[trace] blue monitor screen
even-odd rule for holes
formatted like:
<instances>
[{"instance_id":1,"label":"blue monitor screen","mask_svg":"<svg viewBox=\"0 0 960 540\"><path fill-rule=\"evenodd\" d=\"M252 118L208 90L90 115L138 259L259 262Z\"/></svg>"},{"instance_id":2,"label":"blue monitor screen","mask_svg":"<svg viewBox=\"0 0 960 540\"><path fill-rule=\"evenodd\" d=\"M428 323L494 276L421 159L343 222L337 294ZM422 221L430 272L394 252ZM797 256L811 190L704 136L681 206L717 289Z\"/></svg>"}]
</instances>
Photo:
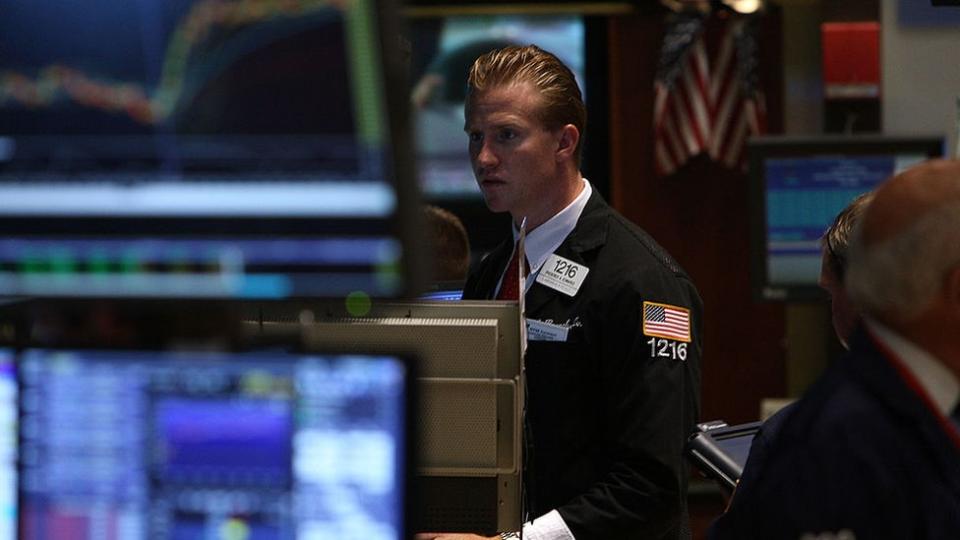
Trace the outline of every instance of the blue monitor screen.
<instances>
[{"instance_id":1,"label":"blue monitor screen","mask_svg":"<svg viewBox=\"0 0 960 540\"><path fill-rule=\"evenodd\" d=\"M290 481L290 464L293 412L288 401L253 398L237 398L228 400L171 396L157 399L154 405L152 419L158 442L156 467L158 474L167 478L186 480L201 477L229 481L236 477L247 478L251 484L284 485Z\"/></svg>"},{"instance_id":2,"label":"blue monitor screen","mask_svg":"<svg viewBox=\"0 0 960 540\"><path fill-rule=\"evenodd\" d=\"M933 138L895 138L850 136L801 139L767 137L751 142L751 175L754 186L754 270L761 297L767 299L785 299L801 297L812 297L816 294L821 262L821 237L833 222L839 212L862 193L872 190L891 176L940 153L943 141Z\"/></svg>"},{"instance_id":3,"label":"blue monitor screen","mask_svg":"<svg viewBox=\"0 0 960 540\"><path fill-rule=\"evenodd\" d=\"M398 191L409 183L399 177L390 142L396 139L386 92L389 85L376 1L331 2L326 0L221 0L41 2L0 1L0 232L0 295L225 298L339 297L358 291L374 296L397 296L403 287Z\"/></svg>"},{"instance_id":4,"label":"blue monitor screen","mask_svg":"<svg viewBox=\"0 0 960 540\"><path fill-rule=\"evenodd\" d=\"M891 175L925 159L925 154L893 156L813 156L802 158L783 158L771 159L766 162L768 243L768 277L774 283L800 283L814 281L819 274L821 250L819 240L839 212L860 194L872 190Z\"/></svg>"},{"instance_id":5,"label":"blue monitor screen","mask_svg":"<svg viewBox=\"0 0 960 540\"><path fill-rule=\"evenodd\" d=\"M144 538L362 538L398 540L404 538L408 375L405 362L393 357L332 356L280 353L202 353L127 351L26 350L20 359L21 387L21 538Z\"/></svg>"},{"instance_id":6,"label":"blue monitor screen","mask_svg":"<svg viewBox=\"0 0 960 540\"><path fill-rule=\"evenodd\" d=\"M462 299L463 292L462 289L452 289L448 290L440 290L424 293L420 298L424 300L439 301L458 301Z\"/></svg>"}]
</instances>

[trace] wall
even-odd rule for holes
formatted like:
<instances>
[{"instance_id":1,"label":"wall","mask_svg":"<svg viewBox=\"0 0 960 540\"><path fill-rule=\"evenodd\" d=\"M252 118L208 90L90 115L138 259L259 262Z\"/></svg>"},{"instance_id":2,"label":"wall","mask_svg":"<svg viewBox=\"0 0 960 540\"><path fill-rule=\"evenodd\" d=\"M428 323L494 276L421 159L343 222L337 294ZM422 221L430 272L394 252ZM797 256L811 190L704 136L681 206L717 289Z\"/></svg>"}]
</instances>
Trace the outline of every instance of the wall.
<instances>
[{"instance_id":1,"label":"wall","mask_svg":"<svg viewBox=\"0 0 960 540\"><path fill-rule=\"evenodd\" d=\"M958 99L960 99L960 58L957 53L960 48L960 25L941 27L903 27L898 18L898 0L882 0L881 24L883 127L887 133L922 134L942 134L948 136L947 155L958 157L957 146ZM960 8L936 7L938 13L957 12Z\"/></svg>"},{"instance_id":2,"label":"wall","mask_svg":"<svg viewBox=\"0 0 960 540\"><path fill-rule=\"evenodd\" d=\"M653 177L651 127L652 121L652 84L662 33L660 18L649 14L614 18L610 20L611 196L613 204L629 218L644 227L668 249L691 274L705 302L706 318L702 395L704 419L722 418L732 423L756 420L762 398L800 395L832 359L842 354L831 327L828 303L757 303L750 298L748 267L746 180L743 176L697 162L675 178L664 180ZM955 29L900 28L896 24L896 0L882 0L883 94L884 126L887 131L949 134L954 143L955 101L960 94L960 33ZM767 95L777 91L782 101L771 112L782 115L781 133L795 135L823 133L824 111L821 71L820 23L824 20L857 20L860 15L827 0L780 0L781 18L769 31L776 37L766 42ZM718 496L707 493L709 485L694 483L691 487L691 514L695 538L701 538L709 521L723 509Z\"/></svg>"},{"instance_id":3,"label":"wall","mask_svg":"<svg viewBox=\"0 0 960 540\"><path fill-rule=\"evenodd\" d=\"M663 30L662 13L644 13L611 19L609 28L611 192L613 205L657 239L691 275L701 294L705 307L704 354L702 365L702 419L723 419L732 424L756 420L762 397L781 396L785 394L784 311L781 303L756 302L751 297L749 267L749 219L746 175L701 159L668 178L654 176L652 128L653 83ZM768 98L769 121L772 133L782 131L781 33L779 16L770 17L762 32L761 83Z\"/></svg>"},{"instance_id":4,"label":"wall","mask_svg":"<svg viewBox=\"0 0 960 540\"><path fill-rule=\"evenodd\" d=\"M821 65L821 50L819 26L823 16L820 0L781 0L783 32L782 36L784 91L784 133L792 135L821 133L823 124L823 95Z\"/></svg>"},{"instance_id":5,"label":"wall","mask_svg":"<svg viewBox=\"0 0 960 540\"><path fill-rule=\"evenodd\" d=\"M793 135L822 133L824 112L821 73L820 23L824 20L871 20L879 15L881 22L882 123L884 132L894 134L947 135L946 155L956 156L958 109L956 101L960 96L960 65L955 52L960 46L960 7L931 7L928 0L882 0L879 5L830 3L822 0L781 0L783 18L784 133ZM829 306L825 303L784 304L785 332L786 395L799 396L819 375L830 360L839 357L843 352L835 338L830 323ZM925 10L939 22L948 14L954 22L949 26L906 26L900 23L899 3L909 6L913 18L918 18L916 10Z\"/></svg>"}]
</instances>

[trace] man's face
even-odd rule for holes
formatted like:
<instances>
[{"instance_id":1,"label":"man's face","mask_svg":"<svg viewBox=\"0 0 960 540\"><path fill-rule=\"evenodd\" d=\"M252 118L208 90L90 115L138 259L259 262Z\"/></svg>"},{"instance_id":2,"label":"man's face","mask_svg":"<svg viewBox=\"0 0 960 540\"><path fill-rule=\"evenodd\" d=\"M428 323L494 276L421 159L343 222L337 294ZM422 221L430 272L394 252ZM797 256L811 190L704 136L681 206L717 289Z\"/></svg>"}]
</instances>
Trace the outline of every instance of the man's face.
<instances>
[{"instance_id":1,"label":"man's face","mask_svg":"<svg viewBox=\"0 0 960 540\"><path fill-rule=\"evenodd\" d=\"M835 274L828 260L828 256L825 252L821 257L821 270L818 283L830 296L832 321L835 332L842 345L846 348L860 318L860 314L854 307L846 292L842 282Z\"/></svg>"},{"instance_id":2,"label":"man's face","mask_svg":"<svg viewBox=\"0 0 960 540\"><path fill-rule=\"evenodd\" d=\"M494 212L509 211L517 223L524 217L534 220L551 215L559 164L556 153L559 146L560 130L548 131L537 116L542 100L531 82L514 85L496 87L474 94L467 100L465 129L469 138L469 152L474 173L487 205Z\"/></svg>"}]
</instances>

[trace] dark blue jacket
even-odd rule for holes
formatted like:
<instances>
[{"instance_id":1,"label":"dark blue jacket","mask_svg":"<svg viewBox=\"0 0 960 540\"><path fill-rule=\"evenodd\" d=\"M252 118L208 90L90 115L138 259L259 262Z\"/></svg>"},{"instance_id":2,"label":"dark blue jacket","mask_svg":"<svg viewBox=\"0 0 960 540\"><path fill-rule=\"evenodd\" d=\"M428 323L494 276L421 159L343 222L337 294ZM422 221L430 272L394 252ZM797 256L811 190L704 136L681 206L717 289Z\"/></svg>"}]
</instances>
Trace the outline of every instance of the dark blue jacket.
<instances>
[{"instance_id":1,"label":"dark blue jacket","mask_svg":"<svg viewBox=\"0 0 960 540\"><path fill-rule=\"evenodd\" d=\"M770 442L764 462L753 472L749 488L735 494L729 513L718 519L711 531L711 539L796 539L807 533L850 531L859 539L887 538L918 539L960 538L960 451L953 428L925 402L916 389L901 376L896 364L863 329L855 336L850 353L826 372L787 415L777 436Z\"/></svg>"}]
</instances>

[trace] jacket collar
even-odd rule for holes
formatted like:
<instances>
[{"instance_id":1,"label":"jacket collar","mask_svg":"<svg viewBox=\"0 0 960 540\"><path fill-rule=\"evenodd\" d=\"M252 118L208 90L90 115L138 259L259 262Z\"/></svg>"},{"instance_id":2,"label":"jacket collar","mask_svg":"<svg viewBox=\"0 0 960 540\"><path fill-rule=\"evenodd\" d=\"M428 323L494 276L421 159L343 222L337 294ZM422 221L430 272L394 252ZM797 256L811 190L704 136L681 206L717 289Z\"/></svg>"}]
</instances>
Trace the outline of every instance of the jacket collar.
<instances>
[{"instance_id":1,"label":"jacket collar","mask_svg":"<svg viewBox=\"0 0 960 540\"><path fill-rule=\"evenodd\" d=\"M607 221L613 211L599 193L594 189L573 231L561 245L561 250L565 245L574 253L581 254L599 247L606 243L607 233Z\"/></svg>"},{"instance_id":2,"label":"jacket collar","mask_svg":"<svg viewBox=\"0 0 960 540\"><path fill-rule=\"evenodd\" d=\"M893 353L866 330L862 323L854 336L850 354L840 360L852 379L859 380L872 395L907 426L913 426L944 471L955 492L960 494L960 439L953 424L939 413L913 381L909 371Z\"/></svg>"},{"instance_id":3,"label":"jacket collar","mask_svg":"<svg viewBox=\"0 0 960 540\"><path fill-rule=\"evenodd\" d=\"M561 244L554 253L578 263L585 264L585 254L604 245L607 240L608 219L612 214L612 210L599 193L594 189L573 231ZM496 286L512 254L513 248L513 239L509 236L488 254L479 274L476 278L476 287L471 287L472 291L482 291L485 299L493 299ZM559 293L534 282L525 296L526 308L527 313L534 313L548 301Z\"/></svg>"},{"instance_id":4,"label":"jacket collar","mask_svg":"<svg viewBox=\"0 0 960 540\"><path fill-rule=\"evenodd\" d=\"M574 230L561 244L554 253L577 263L589 266L586 256L592 251L604 245L607 241L608 221L613 211L595 189L587 202ZM538 283L534 283L529 289L525 297L527 315L536 315L546 304L561 297L570 298Z\"/></svg>"},{"instance_id":5,"label":"jacket collar","mask_svg":"<svg viewBox=\"0 0 960 540\"><path fill-rule=\"evenodd\" d=\"M502 242L493 250L487 254L483 263L480 267L480 272L477 276L475 285L471 287L469 281L465 291L465 295L477 292L482 292L483 298L489 300L494 298L495 289L499 279L509 261L513 248L513 241L511 237Z\"/></svg>"}]
</instances>

